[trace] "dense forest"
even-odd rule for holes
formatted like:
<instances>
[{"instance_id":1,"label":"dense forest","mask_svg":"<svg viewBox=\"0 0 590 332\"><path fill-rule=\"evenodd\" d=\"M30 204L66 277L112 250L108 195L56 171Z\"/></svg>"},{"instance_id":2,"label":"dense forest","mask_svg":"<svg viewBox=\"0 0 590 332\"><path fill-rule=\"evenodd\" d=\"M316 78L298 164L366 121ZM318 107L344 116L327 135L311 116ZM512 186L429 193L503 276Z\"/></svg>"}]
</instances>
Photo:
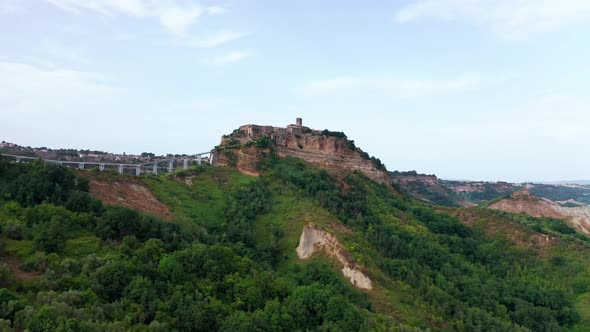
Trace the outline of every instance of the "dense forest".
<instances>
[{"instance_id":1,"label":"dense forest","mask_svg":"<svg viewBox=\"0 0 590 332\"><path fill-rule=\"evenodd\" d=\"M458 331L542 331L581 330L590 323L590 306L586 295L590 288L587 240L572 236L570 228L553 225L551 220L518 222L515 216L499 213L492 218L540 232L548 229L559 244L542 252L487 233L483 225L467 227L451 214L436 210L355 173L338 180L326 172L297 159L266 159L261 166L265 170L260 177L247 176L225 167L198 167L164 176L148 176L140 179L175 213L170 221L122 207L104 205L89 194L89 178L95 175L44 163L18 164L0 160L0 331L393 331L435 330ZM301 262L294 253L303 227L310 222L338 236L357 262L364 266L377 286L371 291L358 291L343 277L334 261L322 254ZM104 173L100 176L124 181L125 175Z\"/></svg>"}]
</instances>

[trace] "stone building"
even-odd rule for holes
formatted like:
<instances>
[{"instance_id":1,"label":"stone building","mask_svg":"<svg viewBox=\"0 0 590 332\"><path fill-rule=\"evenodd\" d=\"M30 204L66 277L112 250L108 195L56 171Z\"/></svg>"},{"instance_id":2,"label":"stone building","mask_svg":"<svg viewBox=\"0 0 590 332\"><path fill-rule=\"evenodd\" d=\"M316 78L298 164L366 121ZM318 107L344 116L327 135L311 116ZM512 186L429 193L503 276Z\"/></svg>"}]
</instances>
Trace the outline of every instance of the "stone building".
<instances>
[{"instance_id":1,"label":"stone building","mask_svg":"<svg viewBox=\"0 0 590 332\"><path fill-rule=\"evenodd\" d=\"M241 134L250 139L256 139L260 137L266 136L272 139L280 138L284 138L288 135L303 135L305 132L310 130L309 128L302 125L302 118L296 118L296 124L289 124L286 128L282 127L264 126L251 124L240 126L239 130Z\"/></svg>"}]
</instances>

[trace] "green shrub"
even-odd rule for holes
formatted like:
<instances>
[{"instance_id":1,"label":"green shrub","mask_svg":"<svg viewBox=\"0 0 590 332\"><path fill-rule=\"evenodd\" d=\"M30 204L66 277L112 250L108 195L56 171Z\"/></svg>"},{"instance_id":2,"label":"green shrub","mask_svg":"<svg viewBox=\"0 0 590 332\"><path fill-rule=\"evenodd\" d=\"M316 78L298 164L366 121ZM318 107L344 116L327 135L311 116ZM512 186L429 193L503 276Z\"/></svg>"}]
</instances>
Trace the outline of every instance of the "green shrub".
<instances>
[{"instance_id":1,"label":"green shrub","mask_svg":"<svg viewBox=\"0 0 590 332\"><path fill-rule=\"evenodd\" d=\"M4 231L3 231L10 239L17 240L22 240L24 237L24 226L20 223L12 221L9 221L4 227Z\"/></svg>"},{"instance_id":2,"label":"green shrub","mask_svg":"<svg viewBox=\"0 0 590 332\"><path fill-rule=\"evenodd\" d=\"M119 299L123 296L123 291L132 279L132 270L129 264L118 261L112 261L97 270L93 278L95 283L93 289L96 294L103 300L108 302L112 302Z\"/></svg>"},{"instance_id":3,"label":"green shrub","mask_svg":"<svg viewBox=\"0 0 590 332\"><path fill-rule=\"evenodd\" d=\"M326 129L325 129L320 133L324 136L340 138L346 139L348 137L343 132L335 131L330 131Z\"/></svg>"},{"instance_id":4,"label":"green shrub","mask_svg":"<svg viewBox=\"0 0 590 332\"><path fill-rule=\"evenodd\" d=\"M56 311L52 308L48 306L43 306L28 320L26 324L28 331L33 332L43 332L56 331L59 325L59 316Z\"/></svg>"},{"instance_id":5,"label":"green shrub","mask_svg":"<svg viewBox=\"0 0 590 332\"><path fill-rule=\"evenodd\" d=\"M7 332L11 332L15 331L11 326L12 324L10 320L2 319L0 319L0 331Z\"/></svg>"},{"instance_id":6,"label":"green shrub","mask_svg":"<svg viewBox=\"0 0 590 332\"><path fill-rule=\"evenodd\" d=\"M255 146L259 148L270 148L271 146L271 142L270 138L266 136L262 136L254 141Z\"/></svg>"},{"instance_id":7,"label":"green shrub","mask_svg":"<svg viewBox=\"0 0 590 332\"><path fill-rule=\"evenodd\" d=\"M7 287L11 285L15 281L14 276L12 271L9 266L5 263L4 262L0 262L0 287Z\"/></svg>"},{"instance_id":8,"label":"green shrub","mask_svg":"<svg viewBox=\"0 0 590 332\"><path fill-rule=\"evenodd\" d=\"M347 148L350 150L356 150L356 146L354 140L347 140Z\"/></svg>"}]
</instances>

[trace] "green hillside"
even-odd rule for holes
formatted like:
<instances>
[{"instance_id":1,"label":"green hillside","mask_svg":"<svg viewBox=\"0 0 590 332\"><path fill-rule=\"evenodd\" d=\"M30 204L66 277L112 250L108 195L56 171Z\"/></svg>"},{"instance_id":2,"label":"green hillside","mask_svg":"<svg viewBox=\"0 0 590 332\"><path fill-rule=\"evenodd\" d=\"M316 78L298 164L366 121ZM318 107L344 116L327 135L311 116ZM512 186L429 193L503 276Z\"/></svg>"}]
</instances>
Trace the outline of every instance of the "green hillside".
<instances>
[{"instance_id":1,"label":"green hillside","mask_svg":"<svg viewBox=\"0 0 590 332\"><path fill-rule=\"evenodd\" d=\"M0 288L0 330L61 331L403 331L423 330L466 331L585 331L590 325L590 251L584 241L565 233L551 232L551 240L541 247L528 243L525 236L547 236L537 223L483 209L447 209L438 211L356 173L339 180L299 159L266 160L261 177L247 176L226 167L198 167L170 175L142 177L141 181L174 213L172 222L117 206L106 206L88 195L88 180L65 168L41 163L19 164L0 161ZM363 267L375 286L369 291L357 290L342 274L338 262L324 254L314 254L311 259L300 261L295 251L303 228L311 223L337 237L357 264ZM125 181L125 176L104 173L100 176ZM521 231L523 239L515 240L512 235Z\"/></svg>"}]
</instances>

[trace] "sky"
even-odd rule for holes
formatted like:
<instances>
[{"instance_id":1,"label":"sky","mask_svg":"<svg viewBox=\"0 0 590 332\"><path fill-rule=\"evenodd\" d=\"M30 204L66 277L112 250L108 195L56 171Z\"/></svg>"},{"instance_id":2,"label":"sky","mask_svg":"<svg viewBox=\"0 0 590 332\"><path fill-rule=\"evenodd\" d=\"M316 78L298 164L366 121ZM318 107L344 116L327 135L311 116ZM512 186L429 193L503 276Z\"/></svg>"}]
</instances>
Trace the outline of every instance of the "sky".
<instances>
[{"instance_id":1,"label":"sky","mask_svg":"<svg viewBox=\"0 0 590 332\"><path fill-rule=\"evenodd\" d=\"M381 159L389 170L414 170L449 179L524 181L590 180L590 0L513 0L269 1L231 0L226 1L136 0L0 0L0 140L33 146L94 149L119 153L201 153L219 144L221 136L246 123L286 126L300 116L310 128L343 131L363 150Z\"/></svg>"}]
</instances>

